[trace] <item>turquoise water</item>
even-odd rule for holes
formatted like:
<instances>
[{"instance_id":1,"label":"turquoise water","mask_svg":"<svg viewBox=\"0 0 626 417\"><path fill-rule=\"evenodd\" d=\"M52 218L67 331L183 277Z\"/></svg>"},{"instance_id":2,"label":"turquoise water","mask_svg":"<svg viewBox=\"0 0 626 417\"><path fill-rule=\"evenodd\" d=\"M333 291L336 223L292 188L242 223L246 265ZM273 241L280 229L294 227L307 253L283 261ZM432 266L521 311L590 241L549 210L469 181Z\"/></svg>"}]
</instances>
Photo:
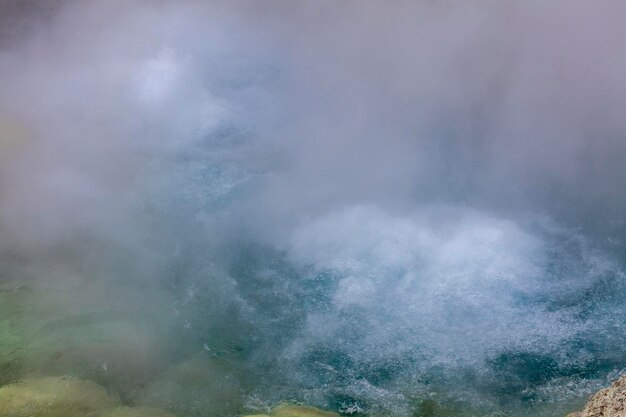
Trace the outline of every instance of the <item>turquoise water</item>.
<instances>
[{"instance_id":1,"label":"turquoise water","mask_svg":"<svg viewBox=\"0 0 626 417\"><path fill-rule=\"evenodd\" d=\"M161 407L183 416L230 416L261 412L286 399L357 416L429 416L450 415L557 416L578 409L589 395L622 373L626 359L623 341L625 284L620 242L606 241L585 229L569 227L546 215L528 213L515 217L489 210L447 203L415 204L400 209L378 204L345 204L331 210L317 210L296 221L273 218L267 201L258 202L272 176L257 167L241 163L241 156L255 141L239 130L223 130L193 152L146 160L121 217L108 217L106 234L100 228L79 230L34 250L27 246L3 253L0 378L5 385L29 376L68 376L98 382L129 406Z\"/></svg>"},{"instance_id":2,"label":"turquoise water","mask_svg":"<svg viewBox=\"0 0 626 417\"><path fill-rule=\"evenodd\" d=\"M373 236L374 246L362 236L348 245L340 239L349 232L348 221L341 216L342 231L330 226L330 236L316 237L314 252L306 253L305 230L298 240L299 254L239 240L222 252L202 258L193 253L178 262L168 261L161 279L142 280L136 271L124 271L122 258L118 259L119 273L92 269L101 262L81 265L82 272L71 280L64 275L37 278L20 272L20 265L13 265L12 275L24 277L6 281L2 290L2 383L11 383L28 376L60 375L92 380L106 387L128 405L160 407L184 416L231 415L264 411L281 401L290 400L339 411L346 415L546 415L563 415L580 407L587 396L621 373L624 357L619 330L623 321L623 279L619 264L585 246L584 241L561 230L542 230L542 241L508 222L501 223L472 212L469 232L438 235L431 218L423 230L405 230L427 214L400 221L408 239L423 234L419 242L408 242L392 224L394 242L386 241L380 211L359 208L355 228ZM457 248L453 254L439 251L440 246ZM363 216L375 216L375 231ZM396 249L409 247L413 252L395 253Z\"/></svg>"}]
</instances>

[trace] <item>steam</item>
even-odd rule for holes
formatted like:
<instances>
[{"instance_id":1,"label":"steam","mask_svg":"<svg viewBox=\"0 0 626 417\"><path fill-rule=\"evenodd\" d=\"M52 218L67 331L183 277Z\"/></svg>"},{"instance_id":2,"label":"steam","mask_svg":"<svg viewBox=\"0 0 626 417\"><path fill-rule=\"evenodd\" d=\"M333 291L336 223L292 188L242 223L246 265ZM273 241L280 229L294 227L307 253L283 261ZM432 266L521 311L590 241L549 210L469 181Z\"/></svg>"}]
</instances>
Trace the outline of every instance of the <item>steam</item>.
<instances>
[{"instance_id":1,"label":"steam","mask_svg":"<svg viewBox=\"0 0 626 417\"><path fill-rule=\"evenodd\" d=\"M199 349L206 343L242 345L250 368L267 370L280 361L281 381L262 395L279 397L291 382L318 404L327 401L329 384L342 394L390 402L378 389L401 393L401 382L442 369L449 380L462 367L492 379L489 361L512 352L554 357L561 371L584 363L581 345L614 344L609 328L623 316L615 297L603 297L592 307L588 301L602 285L621 289L626 167L626 118L626 56L621 49L626 8L619 0L569 1L381 2L169 2L60 2L26 11L7 1L1 22L26 22L0 34L0 272L3 278L22 276L37 280L98 279L113 286L128 280L150 287L176 288L170 302L194 330ZM594 319L608 310L616 319L599 330ZM348 358L339 366L325 355ZM395 369L377 380L374 375L381 369ZM618 362L604 357L607 369Z\"/></svg>"},{"instance_id":2,"label":"steam","mask_svg":"<svg viewBox=\"0 0 626 417\"><path fill-rule=\"evenodd\" d=\"M621 35L621 5L610 1L591 6L584 2L544 4L482 1L469 4L402 3L383 10L374 2L314 5L269 3L262 8L242 3L178 4L139 2L109 5L63 3L55 15L3 49L3 117L29 131L30 141L13 160L15 173L6 175L7 200L56 169L80 182L98 181L84 201L117 200L106 194L132 189L136 177L149 160L191 154L230 128L254 155L241 167L264 175L254 205L281 219L363 203L405 208L433 200L480 206L505 212L528 210L575 217L595 213L618 214L624 199L615 193L623 174L620 162L624 152L620 139L624 96L621 79L626 62L613 45ZM30 221L58 221L54 216L32 215ZM55 199L48 195L37 206ZM35 206L16 201L15 207ZM67 185L70 193L81 185ZM238 140L230 136L220 144Z\"/></svg>"}]
</instances>

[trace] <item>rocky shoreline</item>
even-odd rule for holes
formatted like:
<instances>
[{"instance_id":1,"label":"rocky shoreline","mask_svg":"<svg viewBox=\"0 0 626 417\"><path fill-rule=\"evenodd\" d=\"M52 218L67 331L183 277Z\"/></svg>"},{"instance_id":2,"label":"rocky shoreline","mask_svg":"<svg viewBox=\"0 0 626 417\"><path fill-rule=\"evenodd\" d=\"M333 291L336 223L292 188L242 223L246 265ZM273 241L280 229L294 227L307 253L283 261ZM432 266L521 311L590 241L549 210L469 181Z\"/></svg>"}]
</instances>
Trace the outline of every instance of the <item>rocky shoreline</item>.
<instances>
[{"instance_id":1,"label":"rocky shoreline","mask_svg":"<svg viewBox=\"0 0 626 417\"><path fill-rule=\"evenodd\" d=\"M566 417L622 417L626 416L626 376L622 376L609 387L603 389L594 394L586 404L582 411L571 413Z\"/></svg>"},{"instance_id":2,"label":"rocky shoreline","mask_svg":"<svg viewBox=\"0 0 626 417\"><path fill-rule=\"evenodd\" d=\"M173 414L162 409L146 407L130 407L122 405L118 399L106 392L104 388L90 381L59 377L30 378L20 382L0 387L0 416L5 417L178 417ZM340 417L337 413L326 411L311 407L288 404L280 404L268 414L249 415L244 417Z\"/></svg>"},{"instance_id":3,"label":"rocky shoreline","mask_svg":"<svg viewBox=\"0 0 626 417\"><path fill-rule=\"evenodd\" d=\"M90 381L64 377L28 378L20 382L0 387L0 416L7 417L178 417L169 411L148 407L129 407L123 404L121 400L101 386ZM568 414L566 417L626 417L626 375L592 396L581 411ZM337 413L323 410L313 407L284 403L278 405L266 414L252 414L243 417L341 417ZM429 415L441 415L438 413L425 413ZM450 416L454 414L443 413Z\"/></svg>"},{"instance_id":4,"label":"rocky shoreline","mask_svg":"<svg viewBox=\"0 0 626 417\"><path fill-rule=\"evenodd\" d=\"M121 405L119 400L108 394L104 388L92 382L68 378L47 377L28 379L21 382L7 385L0 388L0 415L6 417L177 417L165 411L152 408L141 407L133 408Z\"/></svg>"}]
</instances>

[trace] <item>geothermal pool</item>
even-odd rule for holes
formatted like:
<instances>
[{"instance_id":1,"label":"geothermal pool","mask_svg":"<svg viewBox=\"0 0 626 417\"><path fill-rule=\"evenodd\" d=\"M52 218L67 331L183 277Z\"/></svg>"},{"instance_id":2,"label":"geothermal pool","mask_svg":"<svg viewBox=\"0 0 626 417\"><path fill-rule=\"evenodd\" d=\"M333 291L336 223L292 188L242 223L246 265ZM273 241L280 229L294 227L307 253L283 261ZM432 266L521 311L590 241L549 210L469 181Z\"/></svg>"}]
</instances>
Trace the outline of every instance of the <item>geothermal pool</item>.
<instances>
[{"instance_id":1,"label":"geothermal pool","mask_svg":"<svg viewBox=\"0 0 626 417\"><path fill-rule=\"evenodd\" d=\"M626 370L625 163L626 60L621 47L626 9L614 1L575 1L375 2L73 1L10 1L0 8L0 386L50 377L93 382L124 406L160 408L180 417L230 417L265 413L281 402L309 405L355 417L490 416L564 416Z\"/></svg>"},{"instance_id":2,"label":"geothermal pool","mask_svg":"<svg viewBox=\"0 0 626 417\"><path fill-rule=\"evenodd\" d=\"M624 319L624 278L618 262L594 250L579 235L544 225L530 232L511 222L439 207L436 214L424 210L406 217L394 217L371 208L360 207L309 223L297 231L286 248L270 247L246 240L235 242L223 253L209 253L201 262L182 255L194 248L180 247L158 280L151 273L149 283L138 278L131 259L110 259L119 270L98 270L83 260L79 271L52 271L37 277L16 265L2 289L2 375L4 384L31 375L61 375L98 382L132 405L158 406L184 415L234 415L263 412L285 399L354 415L521 415L563 415L621 371L624 353L620 330Z\"/></svg>"}]
</instances>

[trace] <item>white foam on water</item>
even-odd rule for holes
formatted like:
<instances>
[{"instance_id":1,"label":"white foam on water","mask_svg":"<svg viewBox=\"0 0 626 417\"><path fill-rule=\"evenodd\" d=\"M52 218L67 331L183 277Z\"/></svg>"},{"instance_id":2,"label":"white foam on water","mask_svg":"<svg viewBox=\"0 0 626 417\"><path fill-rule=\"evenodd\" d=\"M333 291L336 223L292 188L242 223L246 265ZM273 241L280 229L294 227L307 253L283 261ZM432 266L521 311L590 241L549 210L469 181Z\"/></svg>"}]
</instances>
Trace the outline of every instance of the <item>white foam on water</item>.
<instances>
[{"instance_id":1,"label":"white foam on water","mask_svg":"<svg viewBox=\"0 0 626 417\"><path fill-rule=\"evenodd\" d=\"M494 361L505 355L530 355L534 358L550 358L563 367L586 360L566 348L599 324L583 316L583 303L574 301L609 274L621 274L617 265L608 257L590 249L585 240L573 231L558 228L546 220L523 224L466 208L446 206L426 206L405 214L394 214L372 206L354 206L319 217L296 228L286 248L289 259L297 265L312 268L307 279L316 280L331 276L329 303L306 311L306 324L283 354L297 364L319 349L347 356L355 371L352 382L359 384L370 378L366 371L396 365L396 376L416 383L422 375L438 375L454 380L469 369L477 375L487 375L493 371ZM347 369L333 368L332 354L319 363L338 375ZM418 387L396 386L392 391L419 391ZM538 381L527 380L529 389ZM525 363L527 367L548 365Z\"/></svg>"}]
</instances>

